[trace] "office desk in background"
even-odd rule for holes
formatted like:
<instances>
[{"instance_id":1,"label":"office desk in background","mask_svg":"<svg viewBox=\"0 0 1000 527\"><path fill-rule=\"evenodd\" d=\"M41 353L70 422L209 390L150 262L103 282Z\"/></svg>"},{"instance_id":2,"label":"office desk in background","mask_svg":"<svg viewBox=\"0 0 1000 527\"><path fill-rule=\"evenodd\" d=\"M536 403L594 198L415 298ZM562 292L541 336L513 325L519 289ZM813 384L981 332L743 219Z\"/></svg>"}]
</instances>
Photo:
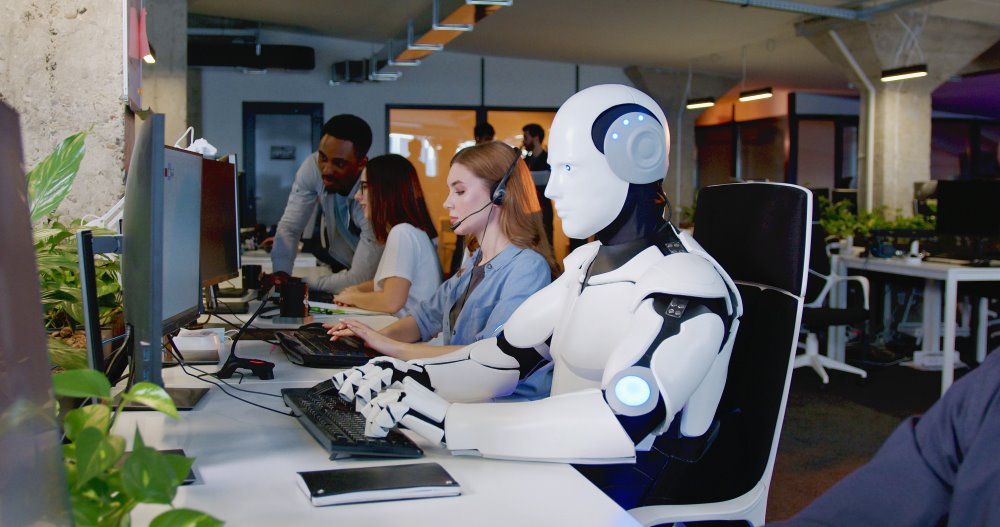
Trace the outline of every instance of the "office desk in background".
<instances>
[{"instance_id":1,"label":"office desk in background","mask_svg":"<svg viewBox=\"0 0 1000 527\"><path fill-rule=\"evenodd\" d=\"M914 264L900 258L866 258L858 256L834 255L832 264L839 274L847 274L847 270L870 271L924 279L924 288L922 322L922 350L915 353L915 361L932 361L939 356L942 366L941 394L945 392L954 380L954 369L957 358L955 343L957 292L959 282L981 282L1000 281L1000 267L973 267L942 263L922 262ZM980 309L979 333L976 340L977 356L982 357L985 352L985 309ZM837 347L839 360L843 360L844 344L841 331ZM845 293L842 289L834 301L838 303ZM941 330L943 314L943 336Z\"/></svg>"},{"instance_id":2,"label":"office desk in background","mask_svg":"<svg viewBox=\"0 0 1000 527\"><path fill-rule=\"evenodd\" d=\"M155 412L123 412L115 429L131 443L136 426L140 429L147 444L160 449L182 448L188 456L195 457L196 483L180 488L173 505L206 511L233 526L353 526L376 525L411 526L489 526L506 527L522 525L635 526L640 524L569 465L495 460L451 455L448 451L406 431L427 453L423 458L404 460L328 460L328 454L293 417L280 415L237 401L214 387L193 411L181 412L180 422ZM295 484L295 472L302 471L420 462L439 461L463 487L463 496L321 507L313 507ZM238 350L241 356L267 359L276 363L274 381L247 378L238 387L278 395L282 387L306 387L328 378L333 370L303 368L287 362L280 350L260 341L241 343ZM168 386L205 386L203 382L183 374L178 367L163 371ZM147 525L165 506L141 505L133 513L133 525ZM283 412L288 412L280 398L239 392L232 393Z\"/></svg>"}]
</instances>

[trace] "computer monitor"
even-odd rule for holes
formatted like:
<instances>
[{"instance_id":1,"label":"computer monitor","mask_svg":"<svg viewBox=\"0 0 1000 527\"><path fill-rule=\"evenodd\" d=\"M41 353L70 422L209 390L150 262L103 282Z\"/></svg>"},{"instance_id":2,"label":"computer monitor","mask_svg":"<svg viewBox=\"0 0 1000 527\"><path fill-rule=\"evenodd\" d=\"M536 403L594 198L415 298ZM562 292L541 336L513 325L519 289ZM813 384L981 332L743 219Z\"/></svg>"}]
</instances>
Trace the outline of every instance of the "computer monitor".
<instances>
[{"instance_id":1,"label":"computer monitor","mask_svg":"<svg viewBox=\"0 0 1000 527\"><path fill-rule=\"evenodd\" d=\"M204 159L202 163L201 220L201 244L200 263L201 283L202 287L210 287L240 275L240 250L239 211L237 205L237 176L235 162Z\"/></svg>"},{"instance_id":2,"label":"computer monitor","mask_svg":"<svg viewBox=\"0 0 1000 527\"><path fill-rule=\"evenodd\" d=\"M132 352L130 356L131 382L147 381L162 386L162 337L197 318L200 309L201 291L199 275L200 231L201 156L185 151L164 147L164 115L154 114L148 119L141 121L127 176L122 228L122 253L121 266L125 319L131 333Z\"/></svg>"},{"instance_id":3,"label":"computer monitor","mask_svg":"<svg viewBox=\"0 0 1000 527\"><path fill-rule=\"evenodd\" d=\"M937 185L937 198L936 231L940 235L975 237L1000 237L1000 180L940 180Z\"/></svg>"},{"instance_id":4,"label":"computer monitor","mask_svg":"<svg viewBox=\"0 0 1000 527\"><path fill-rule=\"evenodd\" d=\"M0 356L0 490L0 525L69 525L71 518L59 429L55 418L57 411L52 389L39 289L38 272L35 262L25 177L23 170L21 138L17 114L0 102L0 239L4 242L0 255Z\"/></svg>"}]
</instances>

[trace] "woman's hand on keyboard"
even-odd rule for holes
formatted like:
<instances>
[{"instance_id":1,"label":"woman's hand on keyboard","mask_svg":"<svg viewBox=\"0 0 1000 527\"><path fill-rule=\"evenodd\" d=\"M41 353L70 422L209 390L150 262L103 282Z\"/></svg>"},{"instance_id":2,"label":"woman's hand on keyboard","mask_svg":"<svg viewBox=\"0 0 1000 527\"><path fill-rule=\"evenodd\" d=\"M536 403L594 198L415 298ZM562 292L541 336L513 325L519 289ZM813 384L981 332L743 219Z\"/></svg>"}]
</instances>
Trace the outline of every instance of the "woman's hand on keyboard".
<instances>
[{"instance_id":1,"label":"woman's hand on keyboard","mask_svg":"<svg viewBox=\"0 0 1000 527\"><path fill-rule=\"evenodd\" d=\"M386 356L394 357L399 355L400 351L399 349L402 343L384 335L378 331L359 321L351 319L346 319L329 326L328 334L334 337L330 340L335 340L340 337L354 335L364 340L367 347Z\"/></svg>"}]
</instances>

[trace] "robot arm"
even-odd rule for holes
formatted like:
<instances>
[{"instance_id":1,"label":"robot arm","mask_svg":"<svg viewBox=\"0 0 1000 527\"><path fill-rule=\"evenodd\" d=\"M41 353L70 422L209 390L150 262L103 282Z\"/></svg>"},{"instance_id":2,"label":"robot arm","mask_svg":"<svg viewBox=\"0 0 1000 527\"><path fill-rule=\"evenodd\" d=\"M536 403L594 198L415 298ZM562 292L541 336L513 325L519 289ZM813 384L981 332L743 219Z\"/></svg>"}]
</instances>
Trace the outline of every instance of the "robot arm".
<instances>
[{"instance_id":1,"label":"robot arm","mask_svg":"<svg viewBox=\"0 0 1000 527\"><path fill-rule=\"evenodd\" d=\"M525 301L513 314L498 337L475 342L459 350L438 357L407 362L381 357L373 359L365 366L344 371L334 376L333 381L345 400L360 399L359 406L366 404L384 390L397 385L406 377L411 377L447 401L456 402L486 401L512 393L517 383L551 360L548 345L555 323L559 316L558 301L570 281L560 278Z\"/></svg>"}]
</instances>

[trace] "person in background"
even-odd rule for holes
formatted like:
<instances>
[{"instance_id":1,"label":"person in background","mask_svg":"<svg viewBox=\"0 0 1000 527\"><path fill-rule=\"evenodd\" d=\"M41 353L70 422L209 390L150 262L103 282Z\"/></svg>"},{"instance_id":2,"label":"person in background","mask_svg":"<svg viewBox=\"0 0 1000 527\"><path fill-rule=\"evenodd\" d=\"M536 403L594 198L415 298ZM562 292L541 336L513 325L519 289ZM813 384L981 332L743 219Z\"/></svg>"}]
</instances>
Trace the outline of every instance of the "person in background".
<instances>
[{"instance_id":1,"label":"person in background","mask_svg":"<svg viewBox=\"0 0 1000 527\"><path fill-rule=\"evenodd\" d=\"M334 297L335 303L403 316L422 302L432 297L441 282L441 269L433 242L437 233L427 209L416 168L405 158L396 154L389 154L370 159L355 197L362 208L365 217L372 226L375 239L385 247L373 279L344 289Z\"/></svg>"},{"instance_id":2,"label":"person in background","mask_svg":"<svg viewBox=\"0 0 1000 527\"><path fill-rule=\"evenodd\" d=\"M473 133L476 146L482 143L493 141L495 136L495 131L492 125L486 121L475 125Z\"/></svg>"},{"instance_id":3,"label":"person in background","mask_svg":"<svg viewBox=\"0 0 1000 527\"><path fill-rule=\"evenodd\" d=\"M543 226L549 243L553 243L553 212L551 200L545 197L544 192L550 170L548 162L548 153L542 146L545 133L540 125L532 123L526 125L522 128L523 136L523 148L528 152L524 160L532 174L536 190L536 195L541 205Z\"/></svg>"},{"instance_id":4,"label":"person in background","mask_svg":"<svg viewBox=\"0 0 1000 527\"><path fill-rule=\"evenodd\" d=\"M353 334L363 339L369 347L385 355L404 360L433 357L457 350L465 345L497 335L513 311L527 298L550 283L555 266L538 214L539 207L527 167L516 150L500 142L491 142L463 149L453 158L447 181L450 192L443 206L449 210L454 232L474 238L478 243L472 256L460 272L442 284L432 298L416 307L405 317L377 332L358 320L347 320L328 326L333 339ZM518 396L529 397L548 392L548 371L544 370L523 382ZM434 344L428 342L440 333L440 340Z\"/></svg>"},{"instance_id":5,"label":"person in background","mask_svg":"<svg viewBox=\"0 0 1000 527\"><path fill-rule=\"evenodd\" d=\"M334 273L317 279L305 279L311 288L332 292L338 292L348 286L369 280L373 277L382 252L382 247L376 240L359 204L354 199L360 184L360 175L368 160L367 154L372 142L372 133L368 124L356 115L343 114L332 117L324 124L318 150L307 158L298 170L283 214L277 226L271 256L274 273L270 278L273 283L280 286L289 278L298 249L299 240L307 227L313 228L319 238L319 218L324 220L328 249L319 251L317 257L331 268ZM318 202L321 213L316 215L315 225L308 225Z\"/></svg>"},{"instance_id":6,"label":"person in background","mask_svg":"<svg viewBox=\"0 0 1000 527\"><path fill-rule=\"evenodd\" d=\"M851 525L934 526L941 525L1000 525L1000 465L997 442L1000 437L1000 353L994 352L976 369L959 380L921 417L909 417L893 432L873 458L865 465L846 477L789 520L766 524L776 527Z\"/></svg>"}]
</instances>

